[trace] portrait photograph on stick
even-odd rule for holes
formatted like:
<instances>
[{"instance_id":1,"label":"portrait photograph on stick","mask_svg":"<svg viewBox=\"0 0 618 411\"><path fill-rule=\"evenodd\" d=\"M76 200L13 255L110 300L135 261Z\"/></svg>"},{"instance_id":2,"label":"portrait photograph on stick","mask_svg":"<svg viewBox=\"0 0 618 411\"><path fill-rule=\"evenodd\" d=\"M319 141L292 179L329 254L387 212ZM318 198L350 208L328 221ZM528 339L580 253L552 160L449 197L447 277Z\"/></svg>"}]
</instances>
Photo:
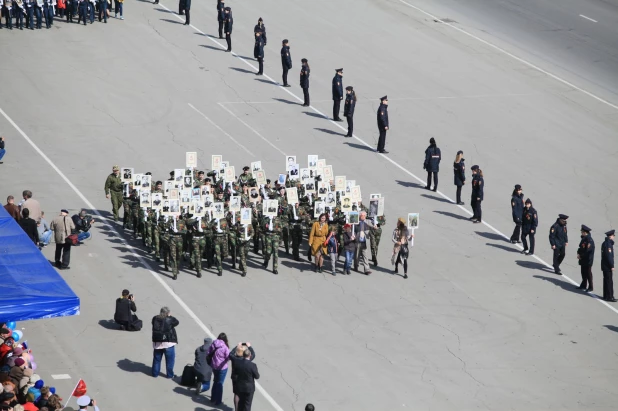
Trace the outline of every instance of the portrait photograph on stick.
<instances>
[{"instance_id":1,"label":"portrait photograph on stick","mask_svg":"<svg viewBox=\"0 0 618 411\"><path fill-rule=\"evenodd\" d=\"M352 211L348 213L348 223L351 224L355 225L359 223L359 212L357 211Z\"/></svg>"},{"instance_id":2,"label":"portrait photograph on stick","mask_svg":"<svg viewBox=\"0 0 618 411\"><path fill-rule=\"evenodd\" d=\"M336 176L335 179L335 191L342 192L344 192L346 189L346 177L344 176Z\"/></svg>"},{"instance_id":3,"label":"portrait photograph on stick","mask_svg":"<svg viewBox=\"0 0 618 411\"><path fill-rule=\"evenodd\" d=\"M152 193L151 200L152 198L152 206L150 206L154 209L160 209L162 208L163 200L163 193Z\"/></svg>"},{"instance_id":4,"label":"portrait photograph on stick","mask_svg":"<svg viewBox=\"0 0 618 411\"><path fill-rule=\"evenodd\" d=\"M123 183L132 183L133 181L134 168L127 168L123 167L122 169L121 167L122 173L122 177L121 179Z\"/></svg>"},{"instance_id":5,"label":"portrait photograph on stick","mask_svg":"<svg viewBox=\"0 0 618 411\"><path fill-rule=\"evenodd\" d=\"M317 168L318 155L308 155L308 168L313 169Z\"/></svg>"},{"instance_id":6,"label":"portrait photograph on stick","mask_svg":"<svg viewBox=\"0 0 618 411\"><path fill-rule=\"evenodd\" d=\"M184 169L174 169L174 180L178 183L179 183L183 182L185 174Z\"/></svg>"},{"instance_id":7,"label":"portrait photograph on stick","mask_svg":"<svg viewBox=\"0 0 618 411\"><path fill-rule=\"evenodd\" d=\"M211 158L211 170L216 171L218 171L221 167L222 159L222 155L212 155Z\"/></svg>"},{"instance_id":8,"label":"portrait photograph on stick","mask_svg":"<svg viewBox=\"0 0 618 411\"><path fill-rule=\"evenodd\" d=\"M262 169L261 161L253 161L255 162L251 162L251 169L253 173L257 171Z\"/></svg>"},{"instance_id":9,"label":"portrait photograph on stick","mask_svg":"<svg viewBox=\"0 0 618 411\"><path fill-rule=\"evenodd\" d=\"M186 168L194 169L197 168L197 152L186 152Z\"/></svg>"},{"instance_id":10,"label":"portrait photograph on stick","mask_svg":"<svg viewBox=\"0 0 618 411\"><path fill-rule=\"evenodd\" d=\"M420 213L409 213L408 216L408 223L407 225L409 229L415 229L419 227Z\"/></svg>"}]
</instances>

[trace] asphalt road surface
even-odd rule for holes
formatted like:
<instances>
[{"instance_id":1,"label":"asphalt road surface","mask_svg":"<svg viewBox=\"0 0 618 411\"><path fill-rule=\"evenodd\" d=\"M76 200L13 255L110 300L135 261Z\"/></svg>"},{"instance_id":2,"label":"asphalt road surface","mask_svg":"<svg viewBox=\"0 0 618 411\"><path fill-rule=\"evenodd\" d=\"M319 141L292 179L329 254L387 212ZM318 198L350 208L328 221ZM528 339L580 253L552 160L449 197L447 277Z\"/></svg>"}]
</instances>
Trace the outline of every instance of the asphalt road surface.
<instances>
[{"instance_id":1,"label":"asphalt road surface","mask_svg":"<svg viewBox=\"0 0 618 411\"><path fill-rule=\"evenodd\" d=\"M437 23L428 15L464 21L475 13L444 15L441 9L453 4L407 1L423 11L398 1L340 0L234 2L234 54L224 53L216 34L215 2L193 2L191 28L171 12L178 4L165 0L159 5L141 1L125 3L125 20L84 26L57 21L49 31L1 31L0 132L6 137L8 153L2 166L1 197L30 188L51 220L61 208L97 210L100 215L91 240L72 250L71 270L61 272L83 301L80 317L20 323L35 352L42 377L66 398L79 378L84 378L102 410L135 409L232 410L231 381L226 381L223 407L212 407L208 392L199 397L174 382L149 376L151 360L150 318L165 304L180 321L176 373L193 360L193 351L208 333L226 332L232 343L251 340L257 354L261 388L254 401L255 410L302 410L309 401L319 410L477 410L615 409L617 400L618 310L574 288L580 276L575 256L581 223L589 226L596 241L595 294L603 291L599 260L603 232L615 226L617 193L614 164L618 154L615 53L607 49L599 73L589 71L584 55L568 79L542 61L515 58L482 41L505 47L504 38L488 33L476 37L477 24ZM200 169L209 168L211 154L220 154L237 168L259 159L271 178L283 170L286 155L320 154L339 174L359 182L364 196L380 192L386 199L386 224L379 254L379 266L371 276L315 274L306 261L296 263L280 249L279 276L259 268L261 257L251 254L247 278L226 268L221 278L211 269L200 280L185 268L175 282L127 235L108 219L111 206L102 186L114 163L165 178L170 170L183 166L185 151L197 151ZM471 225L469 206L454 206L451 163L458 149L464 150L468 167L479 163L485 174L484 224ZM505 240L512 230L510 196L514 184L521 184L540 214L536 259L519 254L520 249ZM353 85L359 97L355 118L355 138L344 138L345 130L321 116L331 112L330 80L338 67L344 67L344 85ZM420 212L420 224L411 254L409 280L392 274L390 235L397 218L410 212ZM126 334L109 328L115 300L124 287L134 292L144 331ZM561 278L545 266L552 260L546 234L559 213L569 214L570 240ZM438 194L423 190L423 152L433 135L444 153ZM376 154L375 110L382 95L389 95L391 128L387 140L388 157ZM252 26L263 16L268 32L264 78L254 76ZM294 62L288 90L273 84L280 79L279 43L288 37ZM310 60L312 108L300 107L298 77L301 57ZM519 38L508 38L534 55L550 45ZM613 24L603 23L594 41L611 47ZM53 261L53 245L42 251ZM596 80L594 92L585 82ZM469 202L468 184L463 197Z\"/></svg>"}]
</instances>

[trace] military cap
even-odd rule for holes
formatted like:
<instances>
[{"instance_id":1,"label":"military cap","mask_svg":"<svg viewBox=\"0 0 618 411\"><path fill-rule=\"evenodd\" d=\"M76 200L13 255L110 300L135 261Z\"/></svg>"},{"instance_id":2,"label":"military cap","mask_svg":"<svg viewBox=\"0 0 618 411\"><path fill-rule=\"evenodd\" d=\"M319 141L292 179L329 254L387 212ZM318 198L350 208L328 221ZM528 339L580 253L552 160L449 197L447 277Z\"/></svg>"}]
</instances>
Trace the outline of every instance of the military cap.
<instances>
[{"instance_id":1,"label":"military cap","mask_svg":"<svg viewBox=\"0 0 618 411\"><path fill-rule=\"evenodd\" d=\"M204 171L198 171L198 173L196 174L200 175L204 175L205 174Z\"/></svg>"},{"instance_id":2,"label":"military cap","mask_svg":"<svg viewBox=\"0 0 618 411\"><path fill-rule=\"evenodd\" d=\"M340 69L335 69L336 72L343 72L343 68L338 68Z\"/></svg>"},{"instance_id":3,"label":"military cap","mask_svg":"<svg viewBox=\"0 0 618 411\"><path fill-rule=\"evenodd\" d=\"M527 200L526 198L525 204L532 204L531 200L528 198Z\"/></svg>"},{"instance_id":4,"label":"military cap","mask_svg":"<svg viewBox=\"0 0 618 411\"><path fill-rule=\"evenodd\" d=\"M160 180L156 182L155 185L162 185L163 184L162 181L160 181Z\"/></svg>"},{"instance_id":5,"label":"military cap","mask_svg":"<svg viewBox=\"0 0 618 411\"><path fill-rule=\"evenodd\" d=\"M175 171L173 170L171 171L170 171L169 175L172 176L174 176Z\"/></svg>"},{"instance_id":6,"label":"military cap","mask_svg":"<svg viewBox=\"0 0 618 411\"><path fill-rule=\"evenodd\" d=\"M473 165L471 168L471 170L475 171L479 169L479 166L477 165Z\"/></svg>"},{"instance_id":7,"label":"military cap","mask_svg":"<svg viewBox=\"0 0 618 411\"><path fill-rule=\"evenodd\" d=\"M521 190L522 188L522 186L518 184L517 184L514 186L515 190Z\"/></svg>"},{"instance_id":8,"label":"military cap","mask_svg":"<svg viewBox=\"0 0 618 411\"><path fill-rule=\"evenodd\" d=\"M382 101L388 100L388 97L386 96L384 96L379 99Z\"/></svg>"},{"instance_id":9,"label":"military cap","mask_svg":"<svg viewBox=\"0 0 618 411\"><path fill-rule=\"evenodd\" d=\"M290 41L287 39L283 39L282 43L285 44L286 44Z\"/></svg>"},{"instance_id":10,"label":"military cap","mask_svg":"<svg viewBox=\"0 0 618 411\"><path fill-rule=\"evenodd\" d=\"M250 167L248 166L244 166L243 169L243 171L246 171L250 169Z\"/></svg>"},{"instance_id":11,"label":"military cap","mask_svg":"<svg viewBox=\"0 0 618 411\"><path fill-rule=\"evenodd\" d=\"M566 220L570 217L568 216L563 214L559 214L559 218L565 220Z\"/></svg>"},{"instance_id":12,"label":"military cap","mask_svg":"<svg viewBox=\"0 0 618 411\"><path fill-rule=\"evenodd\" d=\"M614 236L615 234L615 230L611 230L605 233L605 235L609 237L610 236Z\"/></svg>"},{"instance_id":13,"label":"military cap","mask_svg":"<svg viewBox=\"0 0 618 411\"><path fill-rule=\"evenodd\" d=\"M227 6L229 7L225 7L224 10L227 11L231 11L231 7Z\"/></svg>"},{"instance_id":14,"label":"military cap","mask_svg":"<svg viewBox=\"0 0 618 411\"><path fill-rule=\"evenodd\" d=\"M120 169L121 168L117 165L114 165L113 167L113 171L119 171Z\"/></svg>"},{"instance_id":15,"label":"military cap","mask_svg":"<svg viewBox=\"0 0 618 411\"><path fill-rule=\"evenodd\" d=\"M149 176L153 174L151 172L147 172L146 174L145 172L145 175L149 175Z\"/></svg>"},{"instance_id":16,"label":"military cap","mask_svg":"<svg viewBox=\"0 0 618 411\"><path fill-rule=\"evenodd\" d=\"M353 91L353 87L351 86L347 86L345 89L348 91Z\"/></svg>"},{"instance_id":17,"label":"military cap","mask_svg":"<svg viewBox=\"0 0 618 411\"><path fill-rule=\"evenodd\" d=\"M266 182L267 184L271 184L271 180L269 179L267 179Z\"/></svg>"},{"instance_id":18,"label":"military cap","mask_svg":"<svg viewBox=\"0 0 618 411\"><path fill-rule=\"evenodd\" d=\"M301 60L302 63L306 63L309 61L305 58L304 58L302 59Z\"/></svg>"},{"instance_id":19,"label":"military cap","mask_svg":"<svg viewBox=\"0 0 618 411\"><path fill-rule=\"evenodd\" d=\"M210 178L206 178L204 181L208 183L212 182L211 181L211 179Z\"/></svg>"},{"instance_id":20,"label":"military cap","mask_svg":"<svg viewBox=\"0 0 618 411\"><path fill-rule=\"evenodd\" d=\"M582 224L581 227L581 231L583 231L589 233L590 233L591 229L585 225Z\"/></svg>"}]
</instances>

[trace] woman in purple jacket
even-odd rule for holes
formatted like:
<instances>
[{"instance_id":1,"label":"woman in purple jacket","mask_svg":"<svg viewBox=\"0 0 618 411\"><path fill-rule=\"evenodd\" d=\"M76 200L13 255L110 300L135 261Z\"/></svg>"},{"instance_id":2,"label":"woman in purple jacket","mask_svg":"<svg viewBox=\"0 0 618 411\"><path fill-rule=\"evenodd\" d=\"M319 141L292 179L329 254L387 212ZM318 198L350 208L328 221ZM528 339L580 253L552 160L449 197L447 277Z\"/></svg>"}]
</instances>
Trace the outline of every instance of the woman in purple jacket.
<instances>
[{"instance_id":1,"label":"woman in purple jacket","mask_svg":"<svg viewBox=\"0 0 618 411\"><path fill-rule=\"evenodd\" d=\"M212 344L209 349L207 356L207 360L211 357L213 357L210 364L213 370L213 376L214 374L211 401L216 405L220 405L222 402L223 388L224 381L228 370L228 362L230 353L228 339L225 333L220 333L216 340Z\"/></svg>"}]
</instances>

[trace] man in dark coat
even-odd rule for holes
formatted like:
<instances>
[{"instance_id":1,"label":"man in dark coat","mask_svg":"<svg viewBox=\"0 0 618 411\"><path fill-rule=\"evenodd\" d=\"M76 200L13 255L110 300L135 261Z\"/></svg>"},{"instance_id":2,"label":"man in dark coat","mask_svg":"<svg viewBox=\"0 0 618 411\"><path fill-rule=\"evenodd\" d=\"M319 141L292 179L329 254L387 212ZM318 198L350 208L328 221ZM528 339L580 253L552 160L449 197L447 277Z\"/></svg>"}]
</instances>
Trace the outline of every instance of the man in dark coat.
<instances>
[{"instance_id":1,"label":"man in dark coat","mask_svg":"<svg viewBox=\"0 0 618 411\"><path fill-rule=\"evenodd\" d=\"M593 281L592 268L594 257L595 245L590 233L591 229L585 225L581 225L581 240L577 252L577 256L581 270L582 281L578 289L584 290L587 292L593 292Z\"/></svg>"},{"instance_id":2,"label":"man in dark coat","mask_svg":"<svg viewBox=\"0 0 618 411\"><path fill-rule=\"evenodd\" d=\"M179 0L179 15L184 15L185 6L186 4L186 0Z\"/></svg>"},{"instance_id":3,"label":"man in dark coat","mask_svg":"<svg viewBox=\"0 0 618 411\"><path fill-rule=\"evenodd\" d=\"M307 58L300 59L302 64L300 75L300 86L303 90L304 101L303 106L306 107L310 106L309 85L310 69Z\"/></svg>"},{"instance_id":4,"label":"man in dark coat","mask_svg":"<svg viewBox=\"0 0 618 411\"><path fill-rule=\"evenodd\" d=\"M225 7L224 12L225 10L224 25L224 31L226 35L226 40L228 48L226 51L231 53L232 49L232 40L231 38L233 26L233 20L232 11L230 7Z\"/></svg>"},{"instance_id":5,"label":"man in dark coat","mask_svg":"<svg viewBox=\"0 0 618 411\"><path fill-rule=\"evenodd\" d=\"M512 208L512 217L515 227L510 240L512 244L520 243L521 231L524 209L525 207L523 199L522 186L518 184L514 185L514 190L512 194L511 204Z\"/></svg>"},{"instance_id":6,"label":"man in dark coat","mask_svg":"<svg viewBox=\"0 0 618 411\"><path fill-rule=\"evenodd\" d=\"M262 37L262 32L258 31L255 34L254 56L257 60L259 64L259 69L256 75L263 75L263 71L264 49L264 40Z\"/></svg>"},{"instance_id":7,"label":"man in dark coat","mask_svg":"<svg viewBox=\"0 0 618 411\"><path fill-rule=\"evenodd\" d=\"M567 222L568 216L563 214L559 214L559 217L550 229L549 240L551 247L553 250L553 266L556 274L561 275L560 265L565 257L566 247L568 243Z\"/></svg>"},{"instance_id":8,"label":"man in dark coat","mask_svg":"<svg viewBox=\"0 0 618 411\"><path fill-rule=\"evenodd\" d=\"M379 139L377 149L377 153L388 154L385 150L385 146L386 134L389 128L388 111L388 100L386 95L380 99L381 103L377 111L377 123L379 131Z\"/></svg>"},{"instance_id":9,"label":"man in dark coat","mask_svg":"<svg viewBox=\"0 0 618 411\"><path fill-rule=\"evenodd\" d=\"M603 273L603 299L610 302L614 302L618 301L614 297L613 281L614 259L614 244L615 230L612 230L605 233L606 237L602 245L601 254L601 269Z\"/></svg>"},{"instance_id":10,"label":"man in dark coat","mask_svg":"<svg viewBox=\"0 0 618 411\"><path fill-rule=\"evenodd\" d=\"M238 397L236 411L250 411L255 390L255 380L260 378L256 364L252 362L255 357L255 353L248 341L245 345L239 344L230 354L230 359L232 363L232 379L234 395Z\"/></svg>"},{"instance_id":11,"label":"man in dark coat","mask_svg":"<svg viewBox=\"0 0 618 411\"><path fill-rule=\"evenodd\" d=\"M191 0L184 0L185 4L184 8L186 17L186 21L185 21L184 25L190 25L190 16Z\"/></svg>"},{"instance_id":12,"label":"man in dark coat","mask_svg":"<svg viewBox=\"0 0 618 411\"><path fill-rule=\"evenodd\" d=\"M437 192L438 180L439 164L441 160L441 152L437 145L434 137L430 137L430 146L426 149L425 154L425 158L423 167L427 172L427 183L425 189L430 190L432 182L432 174L433 176L434 186L433 191Z\"/></svg>"},{"instance_id":13,"label":"man in dark coat","mask_svg":"<svg viewBox=\"0 0 618 411\"><path fill-rule=\"evenodd\" d=\"M254 33L257 37L257 33L260 32L265 46L267 45L267 37L265 25L263 23L263 19L260 17L258 20L258 22L254 28Z\"/></svg>"},{"instance_id":14,"label":"man in dark coat","mask_svg":"<svg viewBox=\"0 0 618 411\"><path fill-rule=\"evenodd\" d=\"M36 221L29 217L30 210L27 208L22 209L22 218L18 222L18 223L27 235L34 243L35 245L39 245L39 237L37 223Z\"/></svg>"},{"instance_id":15,"label":"man in dark coat","mask_svg":"<svg viewBox=\"0 0 618 411\"><path fill-rule=\"evenodd\" d=\"M194 367L197 378L196 389L196 395L199 395L201 392L209 390L213 371L211 366L207 362L207 354L209 349L213 342L212 338L204 338L204 344L199 347L195 350L195 356Z\"/></svg>"},{"instance_id":16,"label":"man in dark coat","mask_svg":"<svg viewBox=\"0 0 618 411\"><path fill-rule=\"evenodd\" d=\"M135 327L133 327L133 323L137 320L137 316L133 314L137 309L134 301L134 297L129 290L125 289L122 292L122 296L116 300L116 305L114 317L114 321L119 324L122 330L132 331L136 331Z\"/></svg>"},{"instance_id":17,"label":"man in dark coat","mask_svg":"<svg viewBox=\"0 0 618 411\"><path fill-rule=\"evenodd\" d=\"M333 121L343 121L339 116L341 100L343 99L343 86L342 82L343 68L338 68L340 69L336 69L336 73L332 81L332 88L333 110Z\"/></svg>"},{"instance_id":18,"label":"man in dark coat","mask_svg":"<svg viewBox=\"0 0 618 411\"><path fill-rule=\"evenodd\" d=\"M217 9L218 29L219 39L223 39L223 29L225 17L225 7L224 0L218 0L217 5Z\"/></svg>"},{"instance_id":19,"label":"man in dark coat","mask_svg":"<svg viewBox=\"0 0 618 411\"><path fill-rule=\"evenodd\" d=\"M287 80L288 72L292 67L292 60L290 52L289 41L286 39L282 40L281 59L283 72L282 77L283 83L283 87L290 87Z\"/></svg>"}]
</instances>

